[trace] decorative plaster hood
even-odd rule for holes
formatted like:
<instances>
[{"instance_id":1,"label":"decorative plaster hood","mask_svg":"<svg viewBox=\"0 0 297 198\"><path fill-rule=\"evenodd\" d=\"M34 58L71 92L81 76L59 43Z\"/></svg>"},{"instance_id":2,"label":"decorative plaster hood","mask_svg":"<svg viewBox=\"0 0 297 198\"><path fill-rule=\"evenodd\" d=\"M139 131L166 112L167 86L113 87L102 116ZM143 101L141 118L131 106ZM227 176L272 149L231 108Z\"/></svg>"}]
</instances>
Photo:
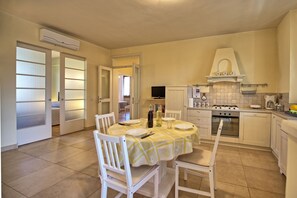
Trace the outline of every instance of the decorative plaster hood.
<instances>
[{"instance_id":1,"label":"decorative plaster hood","mask_svg":"<svg viewBox=\"0 0 297 198\"><path fill-rule=\"evenodd\" d=\"M223 82L242 82L243 78L246 75L241 75L239 71L238 66L234 52L233 48L224 48L220 49L217 49L215 55L211 71L209 76L205 76L208 78L208 82L210 83Z\"/></svg>"}]
</instances>

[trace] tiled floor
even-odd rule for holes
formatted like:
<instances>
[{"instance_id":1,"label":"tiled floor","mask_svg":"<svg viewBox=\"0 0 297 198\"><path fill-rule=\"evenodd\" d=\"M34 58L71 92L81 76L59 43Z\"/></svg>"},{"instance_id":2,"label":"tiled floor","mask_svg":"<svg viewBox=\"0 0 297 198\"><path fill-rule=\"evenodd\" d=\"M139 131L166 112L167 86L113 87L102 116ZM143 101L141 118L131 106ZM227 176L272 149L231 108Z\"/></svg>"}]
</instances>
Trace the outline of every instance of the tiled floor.
<instances>
[{"instance_id":1,"label":"tiled floor","mask_svg":"<svg viewBox=\"0 0 297 198\"><path fill-rule=\"evenodd\" d=\"M75 133L23 146L18 149L2 153L2 198L35 197L50 198L57 197L65 198L86 197L100 197L100 183L97 177L97 162L96 153L91 130ZM227 147L220 144L217 155L217 174L218 188L216 191L216 198L226 197L247 198L279 198L284 197L285 187L285 177L279 173L276 159L269 152ZM208 190L208 180L194 175L189 175L188 181L180 180L183 185L190 186L197 189L203 189ZM199 196L188 193L181 192L179 197L197 197ZM110 189L108 197L114 197L117 193ZM206 149L212 149L212 146L207 144L200 146ZM174 186L169 195L169 197L174 197ZM140 194L135 197L143 197Z\"/></svg>"}]
</instances>

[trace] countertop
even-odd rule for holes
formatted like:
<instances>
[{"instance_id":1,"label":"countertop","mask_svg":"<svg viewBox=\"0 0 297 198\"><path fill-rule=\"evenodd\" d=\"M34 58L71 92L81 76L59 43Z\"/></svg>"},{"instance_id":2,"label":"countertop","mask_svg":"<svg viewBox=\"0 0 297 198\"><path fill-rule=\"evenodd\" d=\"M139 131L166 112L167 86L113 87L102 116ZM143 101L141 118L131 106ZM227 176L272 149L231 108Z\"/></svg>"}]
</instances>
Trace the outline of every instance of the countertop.
<instances>
[{"instance_id":1,"label":"countertop","mask_svg":"<svg viewBox=\"0 0 297 198\"><path fill-rule=\"evenodd\" d=\"M290 135L296 138L295 140L297 140L297 120L284 120L283 122L282 120L281 129L284 131L289 135Z\"/></svg>"},{"instance_id":2,"label":"countertop","mask_svg":"<svg viewBox=\"0 0 297 198\"><path fill-rule=\"evenodd\" d=\"M284 112L277 111L273 110L261 109L243 108L241 108L237 110L230 110L233 111L245 112L260 113L269 113L280 117L287 120L297 120L297 117L294 117L289 115ZM210 111L213 110L212 107L188 107L188 109L193 110L206 110Z\"/></svg>"}]
</instances>

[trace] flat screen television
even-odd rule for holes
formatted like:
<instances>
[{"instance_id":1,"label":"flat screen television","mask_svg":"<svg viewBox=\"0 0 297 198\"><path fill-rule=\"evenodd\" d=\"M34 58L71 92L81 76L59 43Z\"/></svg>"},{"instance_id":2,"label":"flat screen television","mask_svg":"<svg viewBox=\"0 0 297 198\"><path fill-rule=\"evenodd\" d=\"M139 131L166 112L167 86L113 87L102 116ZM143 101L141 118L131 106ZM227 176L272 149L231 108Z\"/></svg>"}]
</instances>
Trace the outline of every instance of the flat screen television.
<instances>
[{"instance_id":1,"label":"flat screen television","mask_svg":"<svg viewBox=\"0 0 297 198\"><path fill-rule=\"evenodd\" d=\"M165 98L165 86L152 86L151 89L151 97L157 99L161 98Z\"/></svg>"}]
</instances>

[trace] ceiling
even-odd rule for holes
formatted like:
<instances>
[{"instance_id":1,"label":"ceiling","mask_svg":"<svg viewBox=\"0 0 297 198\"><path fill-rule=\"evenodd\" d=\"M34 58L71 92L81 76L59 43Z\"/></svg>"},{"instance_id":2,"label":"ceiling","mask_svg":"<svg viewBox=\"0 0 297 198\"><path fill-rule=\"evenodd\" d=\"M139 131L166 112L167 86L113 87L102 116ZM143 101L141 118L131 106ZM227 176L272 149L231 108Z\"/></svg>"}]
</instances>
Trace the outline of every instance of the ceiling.
<instances>
[{"instance_id":1,"label":"ceiling","mask_svg":"<svg viewBox=\"0 0 297 198\"><path fill-rule=\"evenodd\" d=\"M27 0L23 1L17 0L0 0L0 10L50 28L90 42L103 47L111 49L179 40L216 35L239 32L263 29L276 27L284 15L290 10L297 8L297 0L86 0Z\"/></svg>"}]
</instances>

